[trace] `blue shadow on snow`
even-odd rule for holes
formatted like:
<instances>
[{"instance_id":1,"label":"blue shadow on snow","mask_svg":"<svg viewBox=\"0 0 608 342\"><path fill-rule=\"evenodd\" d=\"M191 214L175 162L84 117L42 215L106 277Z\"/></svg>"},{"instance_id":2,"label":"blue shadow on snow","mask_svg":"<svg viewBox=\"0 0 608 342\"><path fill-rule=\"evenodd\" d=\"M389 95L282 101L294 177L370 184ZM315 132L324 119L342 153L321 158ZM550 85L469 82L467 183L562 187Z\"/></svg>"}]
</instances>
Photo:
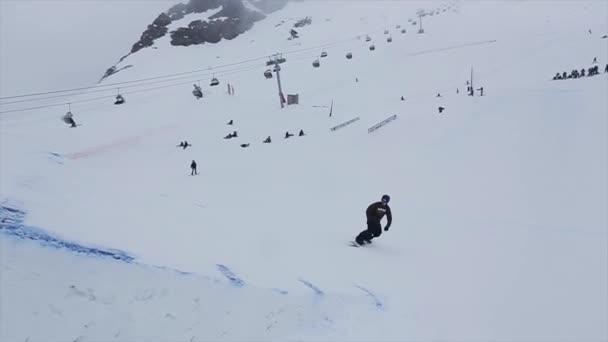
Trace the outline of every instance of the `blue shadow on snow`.
<instances>
[{"instance_id":1,"label":"blue shadow on snow","mask_svg":"<svg viewBox=\"0 0 608 342\"><path fill-rule=\"evenodd\" d=\"M38 228L24 225L23 223L26 213L21 210L6 206L0 206L0 232L20 239L36 241L44 246L67 250L72 252L100 257L108 257L117 260L129 263L133 262L134 258L125 252L118 250L103 249L88 247L72 242L66 241L51 235Z\"/></svg>"}]
</instances>

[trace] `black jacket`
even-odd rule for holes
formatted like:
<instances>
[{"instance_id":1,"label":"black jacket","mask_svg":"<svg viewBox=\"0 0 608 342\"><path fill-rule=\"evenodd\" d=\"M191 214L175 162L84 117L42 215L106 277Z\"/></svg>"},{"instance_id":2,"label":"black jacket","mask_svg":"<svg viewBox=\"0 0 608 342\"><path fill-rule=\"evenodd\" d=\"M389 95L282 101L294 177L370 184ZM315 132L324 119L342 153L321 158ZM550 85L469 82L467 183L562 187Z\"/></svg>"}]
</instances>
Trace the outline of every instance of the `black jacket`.
<instances>
[{"instance_id":1,"label":"black jacket","mask_svg":"<svg viewBox=\"0 0 608 342\"><path fill-rule=\"evenodd\" d=\"M386 228L390 227L392 223L392 215L391 210L388 204L384 204L381 202L375 202L368 207L366 211L367 223L375 223L380 224L381 219L386 215L387 219L387 223Z\"/></svg>"}]
</instances>

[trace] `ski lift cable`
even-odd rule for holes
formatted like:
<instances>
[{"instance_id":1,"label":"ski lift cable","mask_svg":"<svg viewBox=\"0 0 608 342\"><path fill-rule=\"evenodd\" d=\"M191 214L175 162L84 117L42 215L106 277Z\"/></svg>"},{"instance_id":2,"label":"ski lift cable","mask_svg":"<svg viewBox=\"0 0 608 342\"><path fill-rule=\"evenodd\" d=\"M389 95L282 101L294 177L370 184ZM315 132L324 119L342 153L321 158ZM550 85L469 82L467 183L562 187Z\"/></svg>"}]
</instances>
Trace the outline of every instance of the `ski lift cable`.
<instances>
[{"instance_id":1,"label":"ski lift cable","mask_svg":"<svg viewBox=\"0 0 608 342\"><path fill-rule=\"evenodd\" d=\"M106 87L113 87L120 85L172 77L189 74L243 64L261 60L265 60L268 56L259 57L209 68L196 70L185 72L128 81L100 85L48 92L13 96L7 97L0 97L0 100L7 99L58 93L65 92ZM281 55L287 55L337 45L360 39L361 35L357 35L350 38L310 47L283 52ZM2 111L0 111L0 114L61 106L67 103L61 103L59 104L53 104ZM123 94L129 94L166 88L184 84L184 83L170 85L146 89L125 93ZM258 65L238 69L234 72L230 71L223 72L223 75L232 74L258 68ZM178 80L183 78L164 80L129 86L123 86L123 88L153 84ZM71 103L78 103L92 101L109 98L115 96L104 96L88 99L74 101ZM32 99L25 101L2 103L0 105L5 105L22 102L35 101L44 99L55 98L55 97ZM194 78L201 80L200 75L184 77L189 79ZM297 61L311 58L310 57L302 57L290 60ZM86 93L71 94L58 96L57 97L81 95ZM108 89L97 90L95 92L108 91ZM376 31L367 31L371 33Z\"/></svg>"},{"instance_id":2,"label":"ski lift cable","mask_svg":"<svg viewBox=\"0 0 608 342\"><path fill-rule=\"evenodd\" d=\"M166 78L185 75L213 70L260 61L268 59L268 55L253 58L236 62L220 65L214 67L164 75L126 81L104 84L100 84L92 86L74 88L43 92L16 95L12 96L0 97L0 100L39 96L46 95L92 89L110 87L114 88L122 85ZM282 55L286 55L309 50L317 50L321 48L333 46L345 43L356 39L362 35L358 35L345 39L326 43L315 46L288 51L281 53Z\"/></svg>"},{"instance_id":3,"label":"ski lift cable","mask_svg":"<svg viewBox=\"0 0 608 342\"><path fill-rule=\"evenodd\" d=\"M79 103L90 102L105 99L115 98L115 95L106 95L93 98L86 99L47 105L31 107L0 111L0 114L27 111L31 110L48 108L60 106L65 106L70 104ZM123 95L127 95L145 92L179 86L187 84L191 84L192 80L188 81L156 87L136 90L122 93ZM226 72L222 75L228 75L242 72L245 70L240 70L232 72ZM249 67L249 70L253 70L258 68L258 66L253 67ZM198 78L201 80L211 80L211 78Z\"/></svg>"},{"instance_id":4,"label":"ski lift cable","mask_svg":"<svg viewBox=\"0 0 608 342\"><path fill-rule=\"evenodd\" d=\"M81 95L94 93L98 93L114 91L114 89L96 89L90 91L56 95L49 96L31 99L25 99L8 102L0 103L0 105L8 105L20 103L39 101L51 99L58 98ZM202 75L192 75L190 76L180 77L172 79L167 79L163 80L144 83L133 85L129 85L121 87L122 89L129 88L139 87L149 85L188 79L193 80L199 80L204 78L199 77ZM231 73L236 70L241 71L246 71L258 68L257 64L256 66L252 66L242 67L241 68L223 71L218 75L222 76L227 75L228 71Z\"/></svg>"}]
</instances>

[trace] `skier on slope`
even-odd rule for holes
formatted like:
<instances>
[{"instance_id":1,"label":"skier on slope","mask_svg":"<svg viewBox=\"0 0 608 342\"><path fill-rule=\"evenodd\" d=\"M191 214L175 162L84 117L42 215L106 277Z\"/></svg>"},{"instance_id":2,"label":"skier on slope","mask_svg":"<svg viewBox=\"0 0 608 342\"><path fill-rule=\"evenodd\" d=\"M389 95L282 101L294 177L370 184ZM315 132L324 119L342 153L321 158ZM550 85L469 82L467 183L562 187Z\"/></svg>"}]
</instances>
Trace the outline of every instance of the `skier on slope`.
<instances>
[{"instance_id":1,"label":"skier on slope","mask_svg":"<svg viewBox=\"0 0 608 342\"><path fill-rule=\"evenodd\" d=\"M386 194L382 196L381 201L372 203L366 210L367 224L367 229L361 232L355 239L355 240L358 245L362 246L366 243L371 243L372 239L380 236L382 232L381 221L385 214L387 218L387 223L383 231L388 231L392 223L392 215L391 210L388 204L390 200L390 196Z\"/></svg>"}]
</instances>

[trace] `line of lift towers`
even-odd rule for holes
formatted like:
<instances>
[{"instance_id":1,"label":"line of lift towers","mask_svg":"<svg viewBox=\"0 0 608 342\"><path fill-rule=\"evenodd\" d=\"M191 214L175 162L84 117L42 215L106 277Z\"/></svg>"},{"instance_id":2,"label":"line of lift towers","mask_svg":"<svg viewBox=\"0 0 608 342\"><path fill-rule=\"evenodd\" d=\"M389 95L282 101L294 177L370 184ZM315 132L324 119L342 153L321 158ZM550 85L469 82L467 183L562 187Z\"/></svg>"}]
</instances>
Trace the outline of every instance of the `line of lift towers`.
<instances>
[{"instance_id":1,"label":"line of lift towers","mask_svg":"<svg viewBox=\"0 0 608 342\"><path fill-rule=\"evenodd\" d=\"M282 109L286 102L281 85L280 73L281 69L280 64L287 62L281 53L277 53L269 57L269 58L265 65L272 68L269 68L264 71L264 77L267 79L273 79L273 72L276 72L277 83L280 105ZM194 86L192 93L197 100L203 98L203 93L199 80ZM120 93L120 88L118 88L114 104L117 105L125 104L125 99ZM417 14L419 18L418 23L419 25L418 34L424 33L424 29L422 27L422 18L425 14L421 12ZM68 108L68 111L64 117L65 122L70 121L74 128L76 126L73 120L67 120L72 118L71 108ZM219 85L220 83L219 79L214 75L210 82L210 86L214 87ZM319 59L315 59L311 65L315 68L319 68L321 64ZM401 28L401 24L396 26L402 34L406 34L406 28ZM327 51L322 51L319 58L324 58L328 56ZM349 60L353 58L352 52L348 52L345 56ZM369 47L369 51L374 51L376 46L372 43ZM371 42L372 38L368 35L366 38L366 42ZM392 37L388 36L386 40L390 44L392 41ZM410 19L409 22L413 25L418 24ZM384 30L385 35L389 34L389 30ZM471 88L472 86L472 69L471 71ZM69 103L67 107L71 107Z\"/></svg>"}]
</instances>

